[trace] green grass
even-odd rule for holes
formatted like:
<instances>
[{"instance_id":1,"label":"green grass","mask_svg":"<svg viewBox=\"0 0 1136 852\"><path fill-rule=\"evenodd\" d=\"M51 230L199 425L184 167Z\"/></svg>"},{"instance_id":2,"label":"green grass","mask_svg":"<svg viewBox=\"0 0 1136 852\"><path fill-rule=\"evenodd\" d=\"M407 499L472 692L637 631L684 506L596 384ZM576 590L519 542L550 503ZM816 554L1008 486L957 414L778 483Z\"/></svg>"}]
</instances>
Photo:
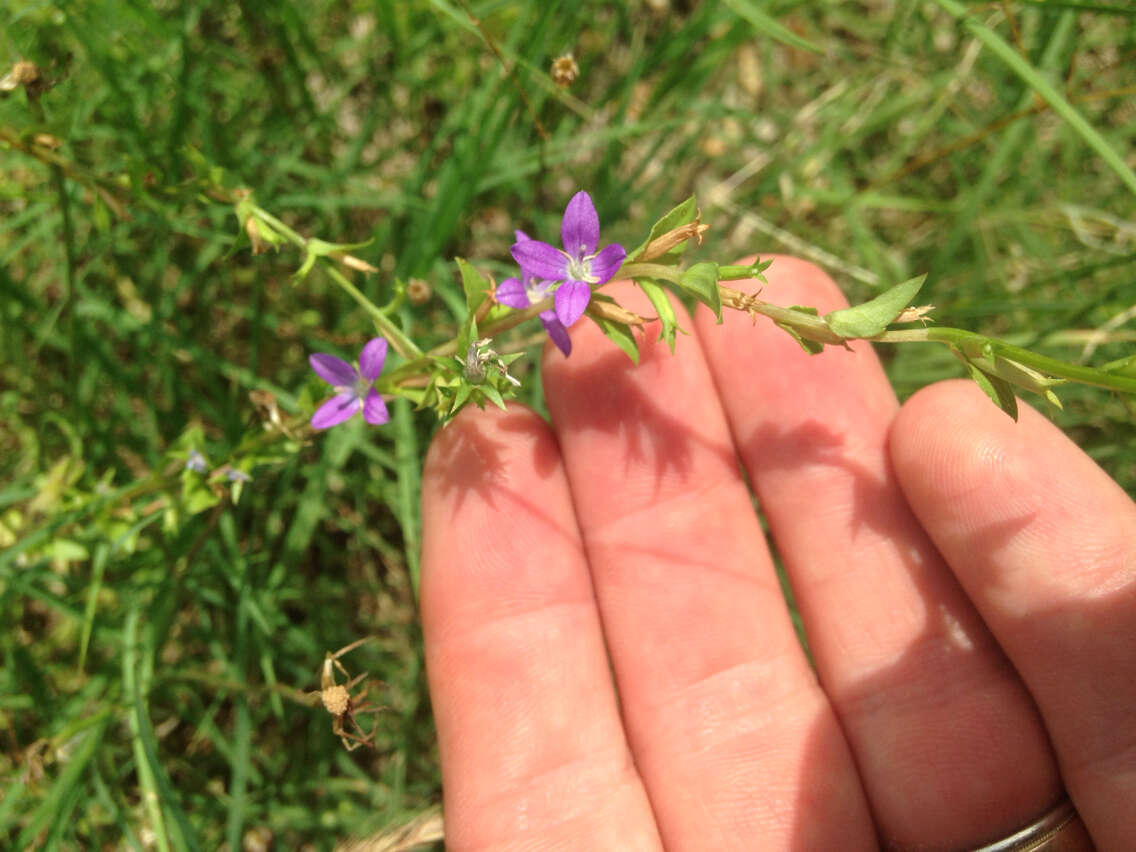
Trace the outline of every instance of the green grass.
<instances>
[{"instance_id":1,"label":"green grass","mask_svg":"<svg viewBox=\"0 0 1136 852\"><path fill-rule=\"evenodd\" d=\"M257 203L305 236L369 245L355 252L381 272L348 275L378 305L390 300L396 278L428 280L434 299L398 310L405 331L423 347L452 338L465 306L452 257L463 256L501 277L513 228L555 235L566 198L579 187L593 194L607 237L634 246L657 217L694 192L712 230L692 261L785 250L817 260L858 300L924 271L939 322L1000 336L1058 358L1103 364L1133 351L1136 292L1134 14L1126 3L757 3L596 3L471 2L478 27L456 1L179 3L15 0L0 11L0 75L22 57L38 66L49 85L34 98L19 86L0 99L0 621L1 846L208 849L270 835L281 848L322 847L407 822L440 802L440 782L416 616L419 464L436 423L400 402L379 433L353 424L302 444L269 431L249 392L271 392L284 419L303 413L321 391L305 360L316 349L353 356L371 329L367 318L321 270L293 282L302 258L289 247L254 257L231 205L233 189L253 189ZM1133 494L1136 490L1133 401L1090 388L1065 388L1053 418ZM323 708L305 702L326 653L364 636L378 637L342 658L348 670L380 680L377 748L344 751ZM253 475L235 503L198 484L183 494L179 455L194 446L216 464L237 452ZM900 396L962 369L942 348L913 345L882 350ZM553 57L574 52L581 76L569 90L556 89L547 72Z\"/></svg>"}]
</instances>

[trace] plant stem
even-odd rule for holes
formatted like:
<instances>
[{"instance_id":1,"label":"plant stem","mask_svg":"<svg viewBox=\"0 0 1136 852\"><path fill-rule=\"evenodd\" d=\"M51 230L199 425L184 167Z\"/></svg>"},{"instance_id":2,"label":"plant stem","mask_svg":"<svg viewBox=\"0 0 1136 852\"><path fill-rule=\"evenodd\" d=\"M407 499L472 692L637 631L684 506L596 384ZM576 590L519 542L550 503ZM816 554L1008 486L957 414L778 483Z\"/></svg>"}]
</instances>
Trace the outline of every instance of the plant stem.
<instances>
[{"instance_id":1,"label":"plant stem","mask_svg":"<svg viewBox=\"0 0 1136 852\"><path fill-rule=\"evenodd\" d=\"M989 344L994 354L1014 361L1049 375L1081 383L1119 391L1136 392L1136 377L1107 373L1098 369L1068 363L1010 344L965 330L948 327L886 331L870 339L875 342L888 343L929 342L942 343L968 349Z\"/></svg>"},{"instance_id":2,"label":"plant stem","mask_svg":"<svg viewBox=\"0 0 1136 852\"><path fill-rule=\"evenodd\" d=\"M381 335L385 337L398 354L407 359L414 359L422 356L422 350L377 306L359 290L331 263L320 257L322 267L333 281L370 315ZM256 217L261 218L276 231L302 250L307 251L308 239L259 206L253 205L251 209Z\"/></svg>"}]
</instances>

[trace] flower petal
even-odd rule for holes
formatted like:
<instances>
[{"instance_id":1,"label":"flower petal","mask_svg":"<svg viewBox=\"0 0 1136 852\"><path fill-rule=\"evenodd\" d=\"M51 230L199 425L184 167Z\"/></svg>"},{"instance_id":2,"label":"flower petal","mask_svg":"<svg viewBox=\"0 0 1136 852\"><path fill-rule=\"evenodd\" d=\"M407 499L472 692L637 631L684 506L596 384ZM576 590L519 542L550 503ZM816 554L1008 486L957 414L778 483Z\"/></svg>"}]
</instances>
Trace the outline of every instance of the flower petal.
<instances>
[{"instance_id":1,"label":"flower petal","mask_svg":"<svg viewBox=\"0 0 1136 852\"><path fill-rule=\"evenodd\" d=\"M372 381L378 377L382 369L388 349L388 342L379 336L370 340L363 348L360 354L360 374L363 378Z\"/></svg>"},{"instance_id":2,"label":"flower petal","mask_svg":"<svg viewBox=\"0 0 1136 852\"><path fill-rule=\"evenodd\" d=\"M515 242L522 242L527 241L531 239L526 233L516 228L514 232L515 238Z\"/></svg>"},{"instance_id":3,"label":"flower petal","mask_svg":"<svg viewBox=\"0 0 1136 852\"><path fill-rule=\"evenodd\" d=\"M354 367L345 361L333 355L322 353L314 353L309 358L309 362L312 368L323 380L336 387L344 387L351 386L356 380L358 376Z\"/></svg>"},{"instance_id":4,"label":"flower petal","mask_svg":"<svg viewBox=\"0 0 1136 852\"><path fill-rule=\"evenodd\" d=\"M363 416L367 423L374 425L381 425L389 421L389 413L385 404L378 391L372 388L368 394L363 404Z\"/></svg>"},{"instance_id":5,"label":"flower petal","mask_svg":"<svg viewBox=\"0 0 1136 852\"><path fill-rule=\"evenodd\" d=\"M520 279L516 278L508 278L499 284L496 290L496 298L499 303L517 309L523 309L529 307L530 303L526 290Z\"/></svg>"},{"instance_id":6,"label":"flower petal","mask_svg":"<svg viewBox=\"0 0 1136 852\"><path fill-rule=\"evenodd\" d=\"M552 342L561 350L566 357L571 354L571 341L567 330L557 317L554 311L544 311L539 316L541 321Z\"/></svg>"},{"instance_id":7,"label":"flower petal","mask_svg":"<svg viewBox=\"0 0 1136 852\"><path fill-rule=\"evenodd\" d=\"M315 429L326 429L346 421L358 411L361 405L360 400L351 392L345 392L336 395L320 406L311 418L311 426Z\"/></svg>"},{"instance_id":8,"label":"flower petal","mask_svg":"<svg viewBox=\"0 0 1136 852\"><path fill-rule=\"evenodd\" d=\"M582 316L590 300L591 290L587 283L579 281L567 280L557 289L554 300L556 317L565 328L571 326Z\"/></svg>"},{"instance_id":9,"label":"flower petal","mask_svg":"<svg viewBox=\"0 0 1136 852\"><path fill-rule=\"evenodd\" d=\"M597 213L590 197L586 192L580 191L574 195L567 205L562 221L561 230L564 249L572 258L580 258L593 254L598 243L600 226Z\"/></svg>"},{"instance_id":10,"label":"flower petal","mask_svg":"<svg viewBox=\"0 0 1136 852\"><path fill-rule=\"evenodd\" d=\"M597 279L595 283L597 286L606 283L616 274L626 257L626 252L620 244L612 244L607 246L592 259L590 269L592 277Z\"/></svg>"},{"instance_id":11,"label":"flower petal","mask_svg":"<svg viewBox=\"0 0 1136 852\"><path fill-rule=\"evenodd\" d=\"M568 259L564 253L548 244L537 240L529 240L516 243L511 248L511 253L523 272L533 277L550 280L563 279L566 275Z\"/></svg>"}]
</instances>

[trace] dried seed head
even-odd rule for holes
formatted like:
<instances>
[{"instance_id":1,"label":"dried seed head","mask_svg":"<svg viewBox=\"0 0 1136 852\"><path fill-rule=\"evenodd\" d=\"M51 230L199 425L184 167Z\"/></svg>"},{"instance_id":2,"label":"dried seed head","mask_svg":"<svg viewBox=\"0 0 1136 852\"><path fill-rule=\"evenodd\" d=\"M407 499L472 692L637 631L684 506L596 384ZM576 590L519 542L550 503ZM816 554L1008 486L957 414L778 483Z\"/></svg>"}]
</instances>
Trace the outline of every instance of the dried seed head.
<instances>
[{"instance_id":1,"label":"dried seed head","mask_svg":"<svg viewBox=\"0 0 1136 852\"><path fill-rule=\"evenodd\" d=\"M21 86L33 89L36 83L41 80L39 70L35 64L22 60L16 62L8 72L0 80L0 92L10 92Z\"/></svg>"},{"instance_id":2,"label":"dried seed head","mask_svg":"<svg viewBox=\"0 0 1136 852\"><path fill-rule=\"evenodd\" d=\"M346 688L341 685L333 685L321 691L321 698L324 705L327 710L334 715L338 716L346 713L350 703L350 697Z\"/></svg>"},{"instance_id":3,"label":"dried seed head","mask_svg":"<svg viewBox=\"0 0 1136 852\"><path fill-rule=\"evenodd\" d=\"M428 282L422 279L416 278L411 278L406 285L406 296L409 302L414 305L422 305L428 302L432 296L432 289Z\"/></svg>"},{"instance_id":4,"label":"dried seed head","mask_svg":"<svg viewBox=\"0 0 1136 852\"><path fill-rule=\"evenodd\" d=\"M555 84L563 88L567 88L577 80L579 73L579 67L572 54L568 53L554 59L550 69L550 74Z\"/></svg>"},{"instance_id":5,"label":"dried seed head","mask_svg":"<svg viewBox=\"0 0 1136 852\"><path fill-rule=\"evenodd\" d=\"M919 321L925 326L928 322L933 322L929 315L934 309L935 305L924 305L922 306L910 306L901 311L893 321L893 323L905 323Z\"/></svg>"}]
</instances>

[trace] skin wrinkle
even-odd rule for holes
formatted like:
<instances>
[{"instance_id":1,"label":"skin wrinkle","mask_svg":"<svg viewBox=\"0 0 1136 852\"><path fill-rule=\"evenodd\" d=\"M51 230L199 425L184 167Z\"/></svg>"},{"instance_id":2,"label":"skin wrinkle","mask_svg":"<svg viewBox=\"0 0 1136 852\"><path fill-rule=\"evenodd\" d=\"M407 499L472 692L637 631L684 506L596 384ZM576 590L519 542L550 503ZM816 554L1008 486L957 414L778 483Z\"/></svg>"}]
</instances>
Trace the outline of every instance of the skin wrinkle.
<instances>
[{"instance_id":1,"label":"skin wrinkle","mask_svg":"<svg viewBox=\"0 0 1136 852\"><path fill-rule=\"evenodd\" d=\"M608 761L603 754L584 756L575 761L568 761L526 778L519 779L515 785L501 789L494 796L464 795L458 804L464 809L507 815L504 819L495 820L493 830L480 832L489 836L479 848L499 848L503 845L512 846L527 833L534 831L541 837L547 836L550 828L582 823L581 827L567 833L569 849L589 848L589 845L577 845L592 838L592 830L605 827L614 828L613 835L628 843L633 840L620 831L628 797L634 797L639 781L638 774L629 752L624 748L622 755L612 753ZM657 838L638 833L638 844L619 847L628 848L658 849ZM575 804L566 811L547 805L551 802ZM542 815L535 825L528 815L535 810ZM552 823L545 818L551 812L560 817ZM538 842L533 848L544 849L549 847ZM613 789L621 795L611 795ZM610 811L610 817L601 817Z\"/></svg>"},{"instance_id":2,"label":"skin wrinkle","mask_svg":"<svg viewBox=\"0 0 1136 852\"><path fill-rule=\"evenodd\" d=\"M756 591L772 596L783 602L783 594L775 575L765 572L758 572L744 567L735 569L722 562L706 561L683 555L676 555L668 542L664 542L659 548L637 547L615 542L593 541L589 538L589 549L595 561L609 560L613 553L650 557L651 561L662 566L681 570L685 573L693 574L693 569L700 569L699 579L715 575L752 585ZM639 585L640 578L628 585ZM741 564L746 566L751 564L747 561Z\"/></svg>"},{"instance_id":3,"label":"skin wrinkle","mask_svg":"<svg viewBox=\"0 0 1136 852\"><path fill-rule=\"evenodd\" d=\"M544 622L548 620L550 614L556 614L562 611L567 614L578 609L582 617L579 621L592 620L595 603L594 598L589 595L576 600L565 600L561 595L554 601L537 606L532 606L522 609L518 606L515 612L509 606L487 617L483 622L470 624L463 629L460 625L453 623L445 623L432 631L432 640L437 642L439 648L444 650L457 649L471 645L473 639L484 635L490 625L503 631L524 634L523 630L508 630L523 626L526 621Z\"/></svg>"},{"instance_id":4,"label":"skin wrinkle","mask_svg":"<svg viewBox=\"0 0 1136 852\"><path fill-rule=\"evenodd\" d=\"M625 501L631 505L623 511L611 513L607 520L590 518L588 526L588 543L618 548L640 539L643 523L660 530L680 529L684 531L714 529L736 526L738 522L752 518L752 512L747 512L745 518L719 515L717 506L726 501L748 500L748 493L734 467L730 467L722 477L701 477L692 484L684 480L682 488L676 488L668 495L655 499L646 500L640 505L634 505L634 500ZM682 542L667 542L668 546L675 546Z\"/></svg>"}]
</instances>

